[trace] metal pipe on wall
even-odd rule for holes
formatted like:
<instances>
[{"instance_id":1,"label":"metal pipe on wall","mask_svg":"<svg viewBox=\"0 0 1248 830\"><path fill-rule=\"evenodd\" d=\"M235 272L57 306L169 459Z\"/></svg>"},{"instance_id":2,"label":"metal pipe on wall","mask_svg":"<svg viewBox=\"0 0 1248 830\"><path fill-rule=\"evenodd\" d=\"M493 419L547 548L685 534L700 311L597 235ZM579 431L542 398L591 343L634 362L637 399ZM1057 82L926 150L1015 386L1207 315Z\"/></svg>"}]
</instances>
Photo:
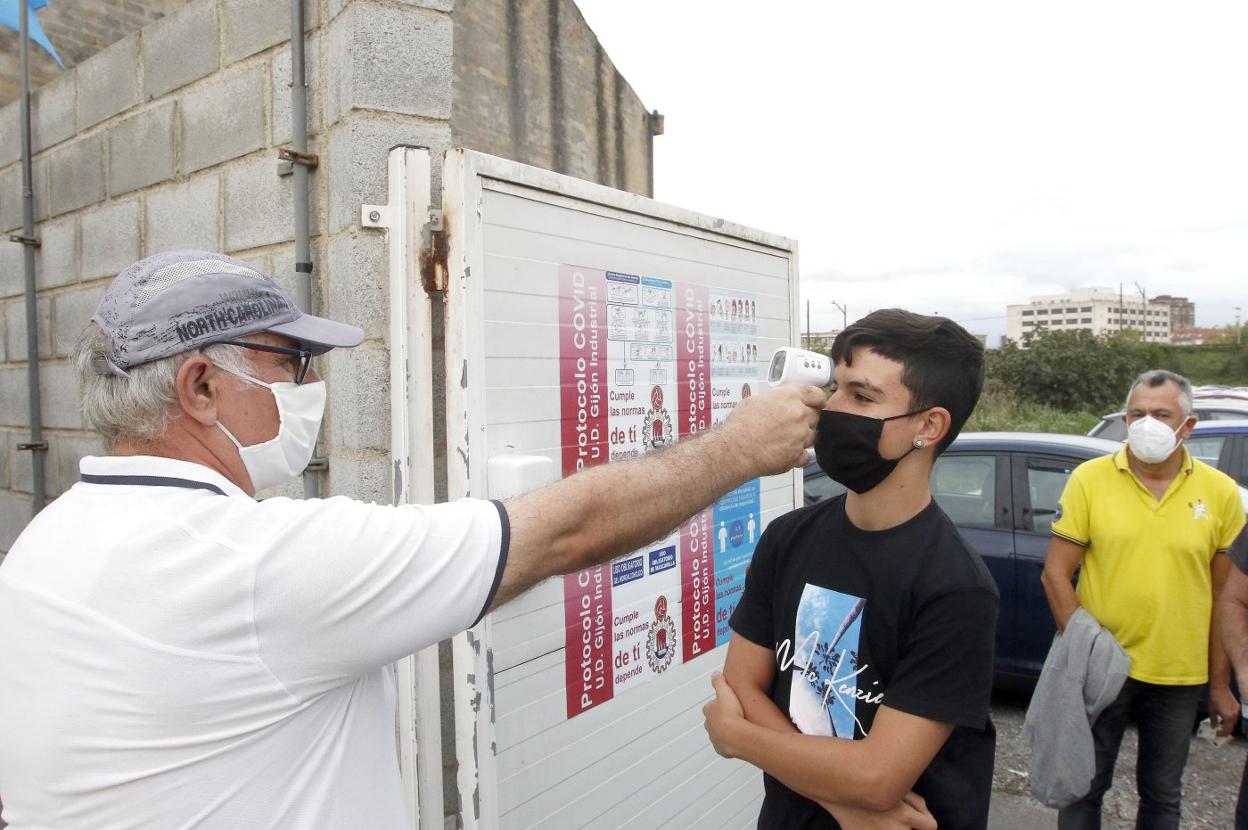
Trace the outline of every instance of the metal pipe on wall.
<instances>
[{"instance_id":1,"label":"metal pipe on wall","mask_svg":"<svg viewBox=\"0 0 1248 830\"><path fill-rule=\"evenodd\" d=\"M291 0L291 141L293 153L291 158L295 239L296 302L303 311L312 312L312 263L310 249L309 210L309 166L307 154L307 93L305 68L304 15L302 0ZM316 498L320 496L319 471L325 467L323 458L316 457L303 474L304 498Z\"/></svg>"},{"instance_id":2,"label":"metal pipe on wall","mask_svg":"<svg viewBox=\"0 0 1248 830\"><path fill-rule=\"evenodd\" d=\"M30 425L30 441L17 446L18 451L31 451L32 471L32 515L41 511L46 502L46 485L45 468L47 445L42 436L42 427L38 341L38 325L34 249L37 244L35 240L31 153L32 149L31 134L29 49L29 4L24 0L19 0L20 15L21 115L22 174L23 192L23 236L11 240L22 244L24 251L28 386Z\"/></svg>"}]
</instances>

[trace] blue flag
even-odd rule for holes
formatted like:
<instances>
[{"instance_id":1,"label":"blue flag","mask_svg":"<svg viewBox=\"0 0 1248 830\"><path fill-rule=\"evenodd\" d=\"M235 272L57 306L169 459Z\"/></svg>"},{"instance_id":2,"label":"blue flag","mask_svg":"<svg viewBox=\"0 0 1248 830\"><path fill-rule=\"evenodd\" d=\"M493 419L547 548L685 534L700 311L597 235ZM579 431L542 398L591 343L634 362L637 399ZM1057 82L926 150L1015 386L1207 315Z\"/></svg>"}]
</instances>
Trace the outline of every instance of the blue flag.
<instances>
[{"instance_id":1,"label":"blue flag","mask_svg":"<svg viewBox=\"0 0 1248 830\"><path fill-rule=\"evenodd\" d=\"M28 33L31 40L46 50L56 61L59 66L64 69L63 63L42 29L40 22L34 11L47 5L47 0L25 0L28 4L30 11L28 18ZM0 0L0 25L7 27L20 32L20 8L18 4L21 0Z\"/></svg>"}]
</instances>

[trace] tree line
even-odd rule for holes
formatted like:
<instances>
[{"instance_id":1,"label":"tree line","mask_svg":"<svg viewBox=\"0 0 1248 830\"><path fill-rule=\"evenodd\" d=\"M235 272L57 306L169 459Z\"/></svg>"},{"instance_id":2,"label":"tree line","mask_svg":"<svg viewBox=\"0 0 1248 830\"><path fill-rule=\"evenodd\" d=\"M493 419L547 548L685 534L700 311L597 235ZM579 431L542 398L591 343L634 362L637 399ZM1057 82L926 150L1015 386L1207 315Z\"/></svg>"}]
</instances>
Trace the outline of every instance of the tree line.
<instances>
[{"instance_id":1,"label":"tree line","mask_svg":"<svg viewBox=\"0 0 1248 830\"><path fill-rule=\"evenodd\" d=\"M1196 385L1248 386L1248 346L1226 343L1186 346L1142 342L1136 331L1097 336L1085 331L1046 331L1027 336L1021 344L1010 341L1000 348L988 350L986 365L986 392L1006 392L1021 401L1072 411L1105 412L1120 408L1129 384L1142 372L1151 369L1167 369L1186 376Z\"/></svg>"}]
</instances>

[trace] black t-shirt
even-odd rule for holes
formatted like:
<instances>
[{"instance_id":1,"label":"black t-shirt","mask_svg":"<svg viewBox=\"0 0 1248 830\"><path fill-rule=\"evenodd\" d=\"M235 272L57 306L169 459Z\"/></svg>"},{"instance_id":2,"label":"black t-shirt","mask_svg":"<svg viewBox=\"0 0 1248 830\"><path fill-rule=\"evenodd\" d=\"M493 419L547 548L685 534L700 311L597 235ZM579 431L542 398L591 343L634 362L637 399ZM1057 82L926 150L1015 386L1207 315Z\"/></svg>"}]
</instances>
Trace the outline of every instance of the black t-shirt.
<instances>
[{"instance_id":1,"label":"black t-shirt","mask_svg":"<svg viewBox=\"0 0 1248 830\"><path fill-rule=\"evenodd\" d=\"M869 732L879 705L955 726L954 731L913 788L924 798L942 830L987 827L996 738L989 714L998 595L995 583L979 556L968 547L935 502L904 524L877 533L860 530L848 520L844 496L795 511L772 522L761 538L747 575L744 592L730 622L737 635L775 651L778 666L770 697L803 733L861 739ZM759 828L838 828L838 823L821 807L765 774L766 794L758 822Z\"/></svg>"}]
</instances>

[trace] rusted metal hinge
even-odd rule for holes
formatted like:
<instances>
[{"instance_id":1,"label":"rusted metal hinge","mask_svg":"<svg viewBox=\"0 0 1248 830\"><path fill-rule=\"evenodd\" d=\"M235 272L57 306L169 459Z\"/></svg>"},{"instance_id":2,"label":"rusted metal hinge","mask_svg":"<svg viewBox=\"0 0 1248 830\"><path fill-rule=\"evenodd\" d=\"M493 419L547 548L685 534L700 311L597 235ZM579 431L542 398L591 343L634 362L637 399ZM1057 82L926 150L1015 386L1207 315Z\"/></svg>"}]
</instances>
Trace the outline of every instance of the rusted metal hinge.
<instances>
[{"instance_id":1,"label":"rusted metal hinge","mask_svg":"<svg viewBox=\"0 0 1248 830\"><path fill-rule=\"evenodd\" d=\"M433 209L428 212L425 223L420 226L419 239L415 245L422 287L426 293L445 292L447 285L447 265L449 250L449 239L445 228L442 210ZM395 208L390 205L372 205L366 204L361 206L361 227L391 230L399 226ZM413 223L419 220L414 217Z\"/></svg>"},{"instance_id":2,"label":"rusted metal hinge","mask_svg":"<svg viewBox=\"0 0 1248 830\"><path fill-rule=\"evenodd\" d=\"M14 234L9 236L9 241L37 248L41 247L41 243L39 239L18 234Z\"/></svg>"},{"instance_id":3,"label":"rusted metal hinge","mask_svg":"<svg viewBox=\"0 0 1248 830\"><path fill-rule=\"evenodd\" d=\"M444 226L442 210L430 210L429 220L421 229L421 247L419 253L419 264L423 289L428 293L445 291L447 286L447 262L449 250L449 240Z\"/></svg>"}]
</instances>

